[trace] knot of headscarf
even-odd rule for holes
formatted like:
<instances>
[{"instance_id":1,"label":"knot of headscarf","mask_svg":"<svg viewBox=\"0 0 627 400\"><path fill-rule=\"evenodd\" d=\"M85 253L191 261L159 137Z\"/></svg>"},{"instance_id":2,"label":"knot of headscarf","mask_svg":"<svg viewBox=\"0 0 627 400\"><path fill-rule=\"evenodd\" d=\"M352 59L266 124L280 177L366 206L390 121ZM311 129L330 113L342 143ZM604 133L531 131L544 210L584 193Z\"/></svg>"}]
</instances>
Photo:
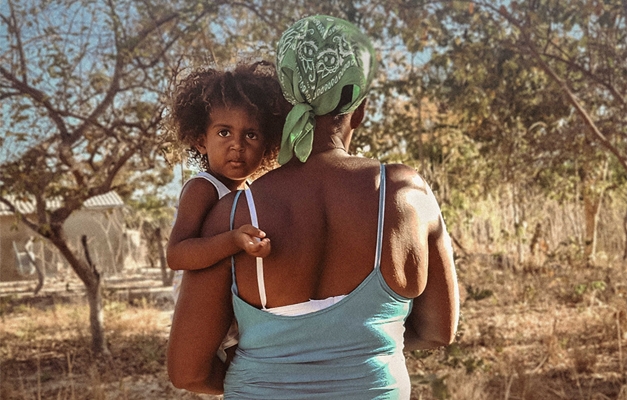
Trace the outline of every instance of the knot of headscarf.
<instances>
[{"instance_id":1,"label":"knot of headscarf","mask_svg":"<svg viewBox=\"0 0 627 400\"><path fill-rule=\"evenodd\" d=\"M313 141L313 132L315 125L315 116L312 108L309 104L303 103L297 103L289 113L284 126L280 150L278 158L278 162L282 165L286 163L291 159L294 153L300 161L304 162L308 157L311 152Z\"/></svg>"},{"instance_id":2,"label":"knot of headscarf","mask_svg":"<svg viewBox=\"0 0 627 400\"><path fill-rule=\"evenodd\" d=\"M374 77L376 62L372 45L369 39L354 25L344 20L328 16L312 16L300 20L284 32L277 46L277 69L279 79L285 98L294 105L287 117L283 132L278 160L279 164L285 164L295 155L301 162L305 162L311 153L315 126L315 116L325 115L336 109L339 103L343 87L351 85L353 88L351 101L339 110L340 114L352 112L361 104Z\"/></svg>"}]
</instances>

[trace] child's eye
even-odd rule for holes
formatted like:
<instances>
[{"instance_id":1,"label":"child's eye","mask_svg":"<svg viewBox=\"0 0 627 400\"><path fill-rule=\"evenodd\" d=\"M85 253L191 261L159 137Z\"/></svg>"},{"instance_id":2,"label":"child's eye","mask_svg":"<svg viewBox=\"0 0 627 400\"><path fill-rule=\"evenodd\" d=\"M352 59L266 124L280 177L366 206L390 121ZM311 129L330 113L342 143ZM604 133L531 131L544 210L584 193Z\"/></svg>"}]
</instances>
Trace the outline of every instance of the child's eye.
<instances>
[{"instance_id":1,"label":"child's eye","mask_svg":"<svg viewBox=\"0 0 627 400\"><path fill-rule=\"evenodd\" d=\"M259 139L259 134L255 132L248 132L247 134L247 138L252 139L254 140Z\"/></svg>"},{"instance_id":2,"label":"child's eye","mask_svg":"<svg viewBox=\"0 0 627 400\"><path fill-rule=\"evenodd\" d=\"M228 137L230 135L230 131L225 129L218 131L218 135L222 137Z\"/></svg>"}]
</instances>

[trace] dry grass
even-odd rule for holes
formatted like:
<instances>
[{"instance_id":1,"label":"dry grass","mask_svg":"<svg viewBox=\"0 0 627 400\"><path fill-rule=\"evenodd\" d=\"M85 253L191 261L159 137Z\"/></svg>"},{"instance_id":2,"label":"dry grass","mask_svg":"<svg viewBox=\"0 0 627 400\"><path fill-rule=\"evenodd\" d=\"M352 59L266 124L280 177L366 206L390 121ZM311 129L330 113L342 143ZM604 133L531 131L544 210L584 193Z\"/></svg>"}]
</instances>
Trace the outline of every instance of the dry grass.
<instances>
[{"instance_id":1,"label":"dry grass","mask_svg":"<svg viewBox=\"0 0 627 400\"><path fill-rule=\"evenodd\" d=\"M458 341L445 349L407 354L409 368L412 375L414 399L456 399L543 400L548 399L627 400L627 274L624 266L585 267L568 267L499 269L468 258L458 263L460 281L466 292ZM46 297L37 304L20 304L13 299L5 299L0 305L2 324L0 328L0 399L210 399L175 389L168 382L164 367L166 342L171 310L171 305L160 306L144 301L130 303L118 300L107 300L105 321L112 357L106 360L94 358L89 350L89 333L86 326L88 308L83 304Z\"/></svg>"},{"instance_id":2,"label":"dry grass","mask_svg":"<svg viewBox=\"0 0 627 400\"><path fill-rule=\"evenodd\" d=\"M0 332L0 399L68 399L72 400L85 399L95 400L106 399L211 399L211 396L199 396L176 389L169 383L165 369L165 351L171 311L145 302L131 304L115 301L108 301L105 310L106 331L112 357L104 359L94 357L90 350L90 341L88 329L84 322L88 320L88 307L80 303L45 304L8 306L5 299Z\"/></svg>"},{"instance_id":3,"label":"dry grass","mask_svg":"<svg viewBox=\"0 0 627 400\"><path fill-rule=\"evenodd\" d=\"M408 363L418 381L427 385L415 387L415 399L523 399L527 400L562 399L598 400L605 399L627 400L627 385L625 347L627 343L627 275L624 266L584 268L519 268L519 273L512 270L488 268L474 261L461 261L459 265L460 282L467 288L467 297L462 307L462 319L459 337L456 343L446 349L430 352L418 352L410 356Z\"/></svg>"}]
</instances>

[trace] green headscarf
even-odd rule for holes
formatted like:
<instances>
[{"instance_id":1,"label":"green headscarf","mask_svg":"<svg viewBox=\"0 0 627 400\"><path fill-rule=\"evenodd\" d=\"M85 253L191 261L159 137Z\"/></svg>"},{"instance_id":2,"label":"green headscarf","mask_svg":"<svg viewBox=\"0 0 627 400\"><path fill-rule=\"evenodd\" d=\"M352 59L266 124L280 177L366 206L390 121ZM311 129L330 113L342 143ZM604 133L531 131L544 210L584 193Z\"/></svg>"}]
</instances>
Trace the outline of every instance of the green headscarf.
<instances>
[{"instance_id":1,"label":"green headscarf","mask_svg":"<svg viewBox=\"0 0 627 400\"><path fill-rule=\"evenodd\" d=\"M312 150L315 116L325 115L336 109L340 100L343 87L349 85L353 87L352 101L340 109L340 114L352 112L359 106L366 95L374 76L376 64L374 50L370 41L356 26L344 20L328 16L319 15L301 19L283 33L277 48L277 67L279 80L285 97L294 106L288 115L284 128L278 160L279 164L285 164L295 155L302 162L306 161Z\"/></svg>"}]
</instances>

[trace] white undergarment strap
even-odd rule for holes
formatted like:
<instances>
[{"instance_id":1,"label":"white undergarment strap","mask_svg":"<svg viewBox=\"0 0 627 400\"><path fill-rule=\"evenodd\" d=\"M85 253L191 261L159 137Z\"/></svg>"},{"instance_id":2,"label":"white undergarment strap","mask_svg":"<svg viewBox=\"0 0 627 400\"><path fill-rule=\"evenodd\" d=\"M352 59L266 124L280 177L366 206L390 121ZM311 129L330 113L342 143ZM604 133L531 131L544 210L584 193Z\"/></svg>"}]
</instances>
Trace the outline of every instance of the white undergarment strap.
<instances>
[{"instance_id":1,"label":"white undergarment strap","mask_svg":"<svg viewBox=\"0 0 627 400\"><path fill-rule=\"evenodd\" d=\"M256 257L257 280L260 298L262 309L266 310L267 299L266 297L265 284L263 272L263 259L259 257ZM251 223L254 227L259 228L256 210L251 190L249 188L246 190L244 190L246 197L250 215L251 217ZM259 240L258 237L254 239Z\"/></svg>"}]
</instances>

